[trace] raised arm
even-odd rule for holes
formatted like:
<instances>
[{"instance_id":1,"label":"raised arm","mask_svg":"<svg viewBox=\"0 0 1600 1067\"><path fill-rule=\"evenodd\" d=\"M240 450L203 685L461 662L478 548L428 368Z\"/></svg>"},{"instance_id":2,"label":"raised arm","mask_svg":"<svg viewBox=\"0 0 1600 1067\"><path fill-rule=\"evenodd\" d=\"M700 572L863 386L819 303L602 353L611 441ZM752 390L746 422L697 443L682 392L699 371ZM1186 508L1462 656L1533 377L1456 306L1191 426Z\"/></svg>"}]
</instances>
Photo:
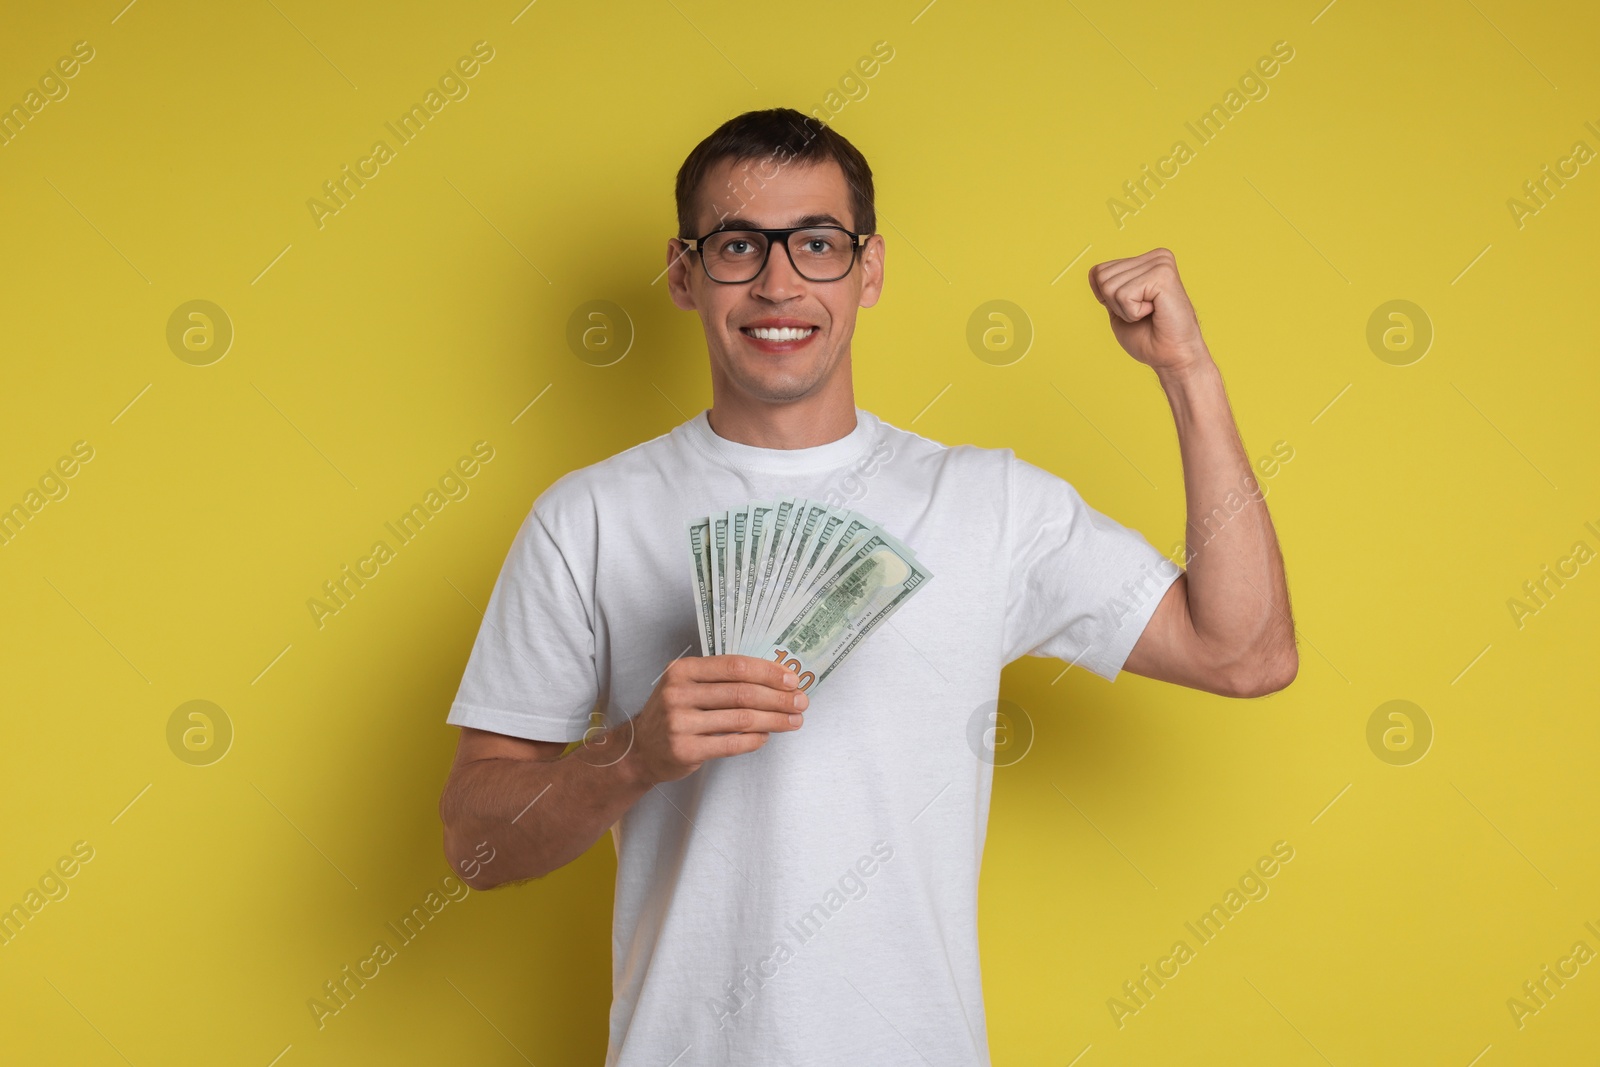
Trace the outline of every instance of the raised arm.
<instances>
[{"instance_id":1,"label":"raised arm","mask_svg":"<svg viewBox=\"0 0 1600 1067\"><path fill-rule=\"evenodd\" d=\"M1187 570L1171 584L1123 666L1133 673L1228 696L1260 696L1285 688L1297 675L1298 657L1282 557L1263 493L1241 443L1219 371L1201 336L1196 314L1182 286L1172 252L1160 247L1140 256L1098 264L1088 272L1091 290L1108 311L1112 331L1128 354L1154 369L1173 410L1184 473L1187 515Z\"/></svg>"},{"instance_id":2,"label":"raised arm","mask_svg":"<svg viewBox=\"0 0 1600 1067\"><path fill-rule=\"evenodd\" d=\"M745 655L681 658L669 664L641 712L633 719L588 738L563 756L566 743L524 739L463 727L454 762L439 802L446 858L472 888L480 890L544 875L578 858L655 784L686 777L708 760L739 755L762 747L769 733L800 729L808 697L796 689L797 677L774 662Z\"/></svg>"}]
</instances>

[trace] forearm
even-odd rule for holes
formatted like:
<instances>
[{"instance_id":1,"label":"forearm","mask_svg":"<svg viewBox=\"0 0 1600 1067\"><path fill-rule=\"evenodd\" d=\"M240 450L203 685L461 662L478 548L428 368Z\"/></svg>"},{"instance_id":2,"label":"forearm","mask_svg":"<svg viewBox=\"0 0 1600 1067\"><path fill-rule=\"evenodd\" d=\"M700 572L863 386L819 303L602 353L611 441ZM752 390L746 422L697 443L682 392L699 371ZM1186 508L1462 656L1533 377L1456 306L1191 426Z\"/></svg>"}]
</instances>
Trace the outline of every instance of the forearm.
<instances>
[{"instance_id":1,"label":"forearm","mask_svg":"<svg viewBox=\"0 0 1600 1067\"><path fill-rule=\"evenodd\" d=\"M1264 496L1238 434L1219 369L1208 356L1186 370L1157 371L1174 415L1185 480L1188 608L1194 631L1219 668L1268 688L1279 687L1294 675L1296 654L1282 558Z\"/></svg>"},{"instance_id":2,"label":"forearm","mask_svg":"<svg viewBox=\"0 0 1600 1067\"><path fill-rule=\"evenodd\" d=\"M548 760L486 758L459 766L440 802L446 857L472 887L479 890L544 875L578 858L650 788L632 759L616 757L629 738L626 729L608 731L601 743L581 745L559 758Z\"/></svg>"}]
</instances>

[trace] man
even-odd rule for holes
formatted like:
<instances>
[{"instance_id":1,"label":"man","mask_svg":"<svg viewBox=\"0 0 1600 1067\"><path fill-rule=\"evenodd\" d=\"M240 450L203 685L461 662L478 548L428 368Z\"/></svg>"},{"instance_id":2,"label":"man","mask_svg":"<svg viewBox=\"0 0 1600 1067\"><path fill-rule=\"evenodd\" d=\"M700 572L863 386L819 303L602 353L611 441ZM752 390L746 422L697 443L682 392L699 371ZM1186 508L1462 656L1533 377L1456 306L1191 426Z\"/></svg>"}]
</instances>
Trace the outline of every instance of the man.
<instances>
[{"instance_id":1,"label":"man","mask_svg":"<svg viewBox=\"0 0 1600 1067\"><path fill-rule=\"evenodd\" d=\"M1001 667L1024 654L1059 657L1113 681L1121 670L1234 697L1270 694L1294 679L1297 657L1281 559L1266 507L1170 251L1097 264L1088 279L1124 349L1154 370L1176 418L1193 540L1207 539L1183 573L1137 533L1090 508L1068 483L1002 450L945 446L894 427L854 405L850 349L857 309L877 304L885 275L885 241L875 230L871 169L838 133L786 108L744 114L724 124L690 154L676 179L680 236L667 242L672 301L700 314L709 353L714 405L671 431L557 480L534 501L497 582L448 721L464 729L441 804L446 856L479 890L541 876L581 856L609 827L618 853L608 1067L708 1064L988 1064L976 930L976 894L994 764L968 737L997 696ZM910 548L934 575L896 615L861 644L811 700L780 663L744 656L685 656L697 643L685 521L755 500L827 496L850 478L866 489L852 505ZM842 236L848 254L821 268L816 255Z\"/></svg>"}]
</instances>

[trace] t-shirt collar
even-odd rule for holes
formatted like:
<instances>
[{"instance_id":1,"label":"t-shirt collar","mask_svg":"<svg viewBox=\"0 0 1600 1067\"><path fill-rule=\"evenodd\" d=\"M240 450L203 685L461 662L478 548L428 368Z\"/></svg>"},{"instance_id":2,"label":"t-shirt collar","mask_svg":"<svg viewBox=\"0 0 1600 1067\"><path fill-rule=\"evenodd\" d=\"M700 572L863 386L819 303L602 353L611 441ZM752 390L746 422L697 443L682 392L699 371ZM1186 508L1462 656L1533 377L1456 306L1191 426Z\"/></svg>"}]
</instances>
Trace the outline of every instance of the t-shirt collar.
<instances>
[{"instance_id":1,"label":"t-shirt collar","mask_svg":"<svg viewBox=\"0 0 1600 1067\"><path fill-rule=\"evenodd\" d=\"M736 442L719 436L709 425L709 409L703 409L686 423L688 437L711 458L740 469L780 473L801 473L834 469L846 465L867 451L877 435L879 420L871 413L856 406L856 424L849 434L830 442L800 449L773 449Z\"/></svg>"}]
</instances>

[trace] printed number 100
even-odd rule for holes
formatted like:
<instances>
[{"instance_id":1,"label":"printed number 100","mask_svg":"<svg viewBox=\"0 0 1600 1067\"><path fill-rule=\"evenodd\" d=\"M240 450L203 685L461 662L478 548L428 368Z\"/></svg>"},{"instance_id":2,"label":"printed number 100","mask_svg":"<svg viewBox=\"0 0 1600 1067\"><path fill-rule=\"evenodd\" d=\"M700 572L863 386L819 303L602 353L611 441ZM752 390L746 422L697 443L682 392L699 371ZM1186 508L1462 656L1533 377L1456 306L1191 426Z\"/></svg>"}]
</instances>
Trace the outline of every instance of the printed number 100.
<instances>
[{"instance_id":1,"label":"printed number 100","mask_svg":"<svg viewBox=\"0 0 1600 1067\"><path fill-rule=\"evenodd\" d=\"M800 660L789 657L788 651L779 649L775 651L775 660L789 670L797 673L799 679L798 690L805 691L815 680L814 672L806 671L800 674L801 668Z\"/></svg>"}]
</instances>

